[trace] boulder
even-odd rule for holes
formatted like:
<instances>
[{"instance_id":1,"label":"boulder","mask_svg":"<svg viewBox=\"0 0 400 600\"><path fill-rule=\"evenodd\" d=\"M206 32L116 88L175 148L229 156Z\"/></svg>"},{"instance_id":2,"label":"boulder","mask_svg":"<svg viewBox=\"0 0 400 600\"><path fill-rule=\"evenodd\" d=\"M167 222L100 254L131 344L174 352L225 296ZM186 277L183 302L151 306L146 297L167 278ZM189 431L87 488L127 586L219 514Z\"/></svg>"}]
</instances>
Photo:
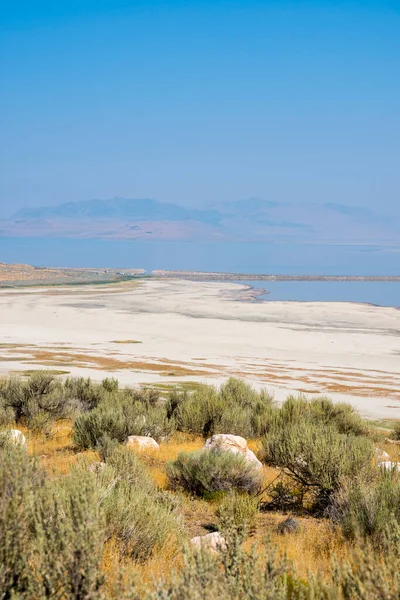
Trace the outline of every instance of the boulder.
<instances>
[{"instance_id":1,"label":"boulder","mask_svg":"<svg viewBox=\"0 0 400 600\"><path fill-rule=\"evenodd\" d=\"M258 469L262 469L262 464L248 447L247 442L243 437L229 434L216 434L207 440L203 448L204 449L211 450L228 451L237 454L242 454L247 461L255 465Z\"/></svg>"},{"instance_id":2,"label":"boulder","mask_svg":"<svg viewBox=\"0 0 400 600\"><path fill-rule=\"evenodd\" d=\"M216 531L202 536L198 536L191 539L190 542L195 548L200 549L204 548L211 550L215 552L221 549L226 549L226 542L220 532Z\"/></svg>"},{"instance_id":3,"label":"boulder","mask_svg":"<svg viewBox=\"0 0 400 600\"><path fill-rule=\"evenodd\" d=\"M375 455L378 461L381 462L386 461L390 461L390 457L388 453L384 451L377 447L375 449Z\"/></svg>"},{"instance_id":4,"label":"boulder","mask_svg":"<svg viewBox=\"0 0 400 600\"><path fill-rule=\"evenodd\" d=\"M298 521L291 517L289 517L285 519L280 523L279 524L277 528L277 532L283 535L286 534L294 533L298 532L300 527Z\"/></svg>"},{"instance_id":5,"label":"boulder","mask_svg":"<svg viewBox=\"0 0 400 600\"><path fill-rule=\"evenodd\" d=\"M10 443L14 445L18 445L23 448L27 449L27 444L26 439L24 435L21 431L14 429L13 429L2 432L0 435L3 439L6 438Z\"/></svg>"},{"instance_id":6,"label":"boulder","mask_svg":"<svg viewBox=\"0 0 400 600\"><path fill-rule=\"evenodd\" d=\"M378 467L389 470L397 469L396 470L400 471L400 463L396 462L393 462L389 460L390 461L382 461L378 462Z\"/></svg>"},{"instance_id":7,"label":"boulder","mask_svg":"<svg viewBox=\"0 0 400 600\"><path fill-rule=\"evenodd\" d=\"M145 449L159 449L159 445L153 438L146 436L137 436L133 435L128 437L125 443L126 446L136 449L144 450Z\"/></svg>"}]
</instances>

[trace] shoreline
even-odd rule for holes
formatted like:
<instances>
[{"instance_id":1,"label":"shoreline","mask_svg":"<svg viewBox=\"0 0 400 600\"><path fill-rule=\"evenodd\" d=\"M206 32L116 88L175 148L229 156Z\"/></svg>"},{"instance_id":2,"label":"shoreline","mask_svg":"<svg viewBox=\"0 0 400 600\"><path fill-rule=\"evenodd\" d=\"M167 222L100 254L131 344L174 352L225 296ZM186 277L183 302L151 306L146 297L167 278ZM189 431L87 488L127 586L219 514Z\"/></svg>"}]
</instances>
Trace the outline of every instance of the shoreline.
<instances>
[{"instance_id":1,"label":"shoreline","mask_svg":"<svg viewBox=\"0 0 400 600\"><path fill-rule=\"evenodd\" d=\"M66 374L90 377L96 380L111 376L120 380L122 385L204 382L219 385L230 376L240 377L257 387L266 387L280 403L288 394L327 395L337 401L348 401L368 418L400 419L399 314L397 309L364 304L342 303L265 301L248 297L253 293L251 286L230 282L196 282L184 280L144 278L115 284L2 289L0 293L0 307L3 317L0 327L0 372L4 374L37 369L63 370Z\"/></svg>"},{"instance_id":2,"label":"shoreline","mask_svg":"<svg viewBox=\"0 0 400 600\"><path fill-rule=\"evenodd\" d=\"M283 281L302 281L347 282L400 282L400 276L359 276L355 275L351 276L341 275L308 275L264 274L221 272L183 271L161 270L153 270L149 275L166 279L184 279L192 281Z\"/></svg>"}]
</instances>

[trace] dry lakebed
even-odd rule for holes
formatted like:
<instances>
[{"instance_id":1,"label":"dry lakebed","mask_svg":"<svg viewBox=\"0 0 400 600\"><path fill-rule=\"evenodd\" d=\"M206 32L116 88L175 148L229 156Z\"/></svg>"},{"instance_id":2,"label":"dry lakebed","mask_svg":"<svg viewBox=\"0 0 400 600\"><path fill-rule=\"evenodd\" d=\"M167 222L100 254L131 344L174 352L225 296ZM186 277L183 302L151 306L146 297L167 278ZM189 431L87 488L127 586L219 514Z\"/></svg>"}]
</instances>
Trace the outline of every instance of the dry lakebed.
<instances>
[{"instance_id":1,"label":"dry lakebed","mask_svg":"<svg viewBox=\"0 0 400 600\"><path fill-rule=\"evenodd\" d=\"M248 286L226 282L212 282L149 278L107 284L0 289L0 374L48 369L65 374L89 376L96 380L109 376L117 377L122 385L193 382L218 384L231 375L238 376L273 393L278 403L290 393L321 394L352 403L364 417L378 419L400 419L400 313L399 309L347 303L259 301Z\"/></svg>"}]
</instances>

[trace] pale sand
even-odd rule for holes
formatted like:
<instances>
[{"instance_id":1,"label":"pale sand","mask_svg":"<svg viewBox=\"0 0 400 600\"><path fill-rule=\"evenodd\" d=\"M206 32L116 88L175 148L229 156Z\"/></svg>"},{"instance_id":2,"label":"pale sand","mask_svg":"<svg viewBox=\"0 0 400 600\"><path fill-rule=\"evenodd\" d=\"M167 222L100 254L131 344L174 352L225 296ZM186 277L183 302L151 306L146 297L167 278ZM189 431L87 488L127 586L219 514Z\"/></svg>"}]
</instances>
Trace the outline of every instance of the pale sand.
<instances>
[{"instance_id":1,"label":"pale sand","mask_svg":"<svg viewBox=\"0 0 400 600\"><path fill-rule=\"evenodd\" d=\"M150 280L143 282L104 286L85 286L73 288L37 288L0 291L0 373L39 368L64 369L74 375L85 375L97 380L110 375L117 377L122 384L189 381L220 383L231 374L241 376L258 387L267 387L279 402L290 392L323 393L335 399L351 402L366 417L400 419L400 311L393 308L380 308L367 305L343 303L311 303L242 301L250 294L245 286L228 283L211 283L176 280ZM115 344L116 340L138 340L141 344L125 343Z\"/></svg>"}]
</instances>

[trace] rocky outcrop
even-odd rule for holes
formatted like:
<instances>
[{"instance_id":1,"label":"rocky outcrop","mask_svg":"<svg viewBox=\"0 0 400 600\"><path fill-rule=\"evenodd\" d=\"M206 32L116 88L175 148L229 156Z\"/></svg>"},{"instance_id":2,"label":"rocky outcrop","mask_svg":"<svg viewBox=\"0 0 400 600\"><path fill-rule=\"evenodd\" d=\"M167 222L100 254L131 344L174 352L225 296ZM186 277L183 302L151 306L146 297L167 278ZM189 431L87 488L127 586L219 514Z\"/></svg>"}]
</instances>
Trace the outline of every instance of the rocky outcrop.
<instances>
[{"instance_id":1,"label":"rocky outcrop","mask_svg":"<svg viewBox=\"0 0 400 600\"><path fill-rule=\"evenodd\" d=\"M248 462L254 464L258 469L262 469L262 464L248 447L247 442L243 437L229 434L216 434L207 440L203 448L205 450L228 451L237 454L242 454Z\"/></svg>"}]
</instances>

